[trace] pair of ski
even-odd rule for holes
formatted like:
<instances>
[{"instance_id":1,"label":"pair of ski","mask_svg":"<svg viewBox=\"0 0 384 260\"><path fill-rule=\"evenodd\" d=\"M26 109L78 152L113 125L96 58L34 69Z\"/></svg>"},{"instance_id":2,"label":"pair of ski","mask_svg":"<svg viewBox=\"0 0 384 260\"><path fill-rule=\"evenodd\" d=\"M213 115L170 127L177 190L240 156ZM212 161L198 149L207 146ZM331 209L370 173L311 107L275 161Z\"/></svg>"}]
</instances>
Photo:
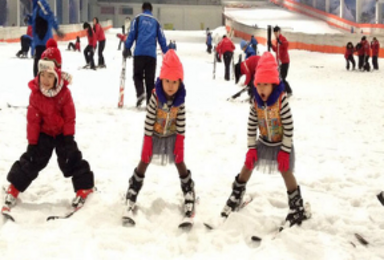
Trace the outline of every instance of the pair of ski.
<instances>
[{"instance_id":1,"label":"pair of ski","mask_svg":"<svg viewBox=\"0 0 384 260\"><path fill-rule=\"evenodd\" d=\"M126 227L132 227L136 225L136 223L135 216L137 208L135 203L128 200L127 203L127 207L123 214L122 219L122 225ZM184 230L189 230L193 227L194 223L195 212L194 212L192 216L190 216L184 215L182 221L178 224L178 228ZM197 197L195 201L195 210L196 212L196 205L198 204L199 198Z\"/></svg>"},{"instance_id":2,"label":"pair of ski","mask_svg":"<svg viewBox=\"0 0 384 260\"><path fill-rule=\"evenodd\" d=\"M224 224L228 216L222 216L217 227L213 225L208 223L204 223L204 225L207 229L212 230L217 229L220 225ZM290 224L287 220L285 223L276 230L274 232L273 238L274 238L281 232L285 229L290 228ZM238 210L239 211L248 205L253 199L251 196L244 196L243 201ZM311 209L310 205L307 201L304 206L305 215L305 219L302 221L309 219L311 216ZM251 240L257 242L261 242L262 238L260 236L254 235L252 237L251 235Z\"/></svg>"},{"instance_id":3,"label":"pair of ski","mask_svg":"<svg viewBox=\"0 0 384 260\"><path fill-rule=\"evenodd\" d=\"M68 212L62 215L52 215L47 217L46 221L54 220L59 219L67 219L74 215L77 212L84 206L83 205L76 207L72 207L72 209ZM4 219L9 220L13 222L16 222L14 217L11 211L11 209L8 205L4 205L1 210L1 214L3 215Z\"/></svg>"}]
</instances>

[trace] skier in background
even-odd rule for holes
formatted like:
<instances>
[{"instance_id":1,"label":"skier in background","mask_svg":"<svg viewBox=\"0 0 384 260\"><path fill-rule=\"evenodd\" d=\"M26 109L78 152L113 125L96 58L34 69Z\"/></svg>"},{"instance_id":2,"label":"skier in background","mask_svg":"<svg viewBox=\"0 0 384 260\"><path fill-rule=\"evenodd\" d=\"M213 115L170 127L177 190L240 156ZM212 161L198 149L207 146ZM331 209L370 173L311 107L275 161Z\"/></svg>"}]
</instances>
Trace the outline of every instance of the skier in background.
<instances>
[{"instance_id":1,"label":"skier in background","mask_svg":"<svg viewBox=\"0 0 384 260\"><path fill-rule=\"evenodd\" d=\"M254 49L249 45L251 44L245 41L246 40L241 40L240 45L241 50L245 53L246 57L244 58L247 59L252 56L256 55L256 53Z\"/></svg>"},{"instance_id":2,"label":"skier in background","mask_svg":"<svg viewBox=\"0 0 384 260\"><path fill-rule=\"evenodd\" d=\"M27 30L26 34L22 35L20 38L21 50L15 55L19 58L27 58L29 49L31 48L31 56L32 58L34 54L33 41L33 30L31 25L28 25L28 22L31 16L27 15L24 20L24 23L29 26L27 26Z\"/></svg>"},{"instance_id":3,"label":"skier in background","mask_svg":"<svg viewBox=\"0 0 384 260\"><path fill-rule=\"evenodd\" d=\"M370 45L366 38L366 36L363 36L361 40L362 51L363 57L363 65L362 70L365 71L370 71L370 66L369 59L371 54Z\"/></svg>"},{"instance_id":4,"label":"skier in background","mask_svg":"<svg viewBox=\"0 0 384 260\"><path fill-rule=\"evenodd\" d=\"M97 44L97 37L90 24L86 22L83 25L83 29L86 30L88 40L88 44L86 48L84 50L84 54L86 62L86 65L82 68L89 68L95 70L96 70L96 67L94 61L94 52L96 48Z\"/></svg>"},{"instance_id":5,"label":"skier in background","mask_svg":"<svg viewBox=\"0 0 384 260\"><path fill-rule=\"evenodd\" d=\"M73 51L77 51L81 52L80 41L80 37L78 36L76 37L76 41L75 43L71 42L68 45L67 50L71 50L72 49Z\"/></svg>"},{"instance_id":6,"label":"skier in background","mask_svg":"<svg viewBox=\"0 0 384 260\"><path fill-rule=\"evenodd\" d=\"M372 65L374 70L378 70L379 68L378 61L378 57L380 48L380 44L376 37L373 37L373 39L371 43L372 55Z\"/></svg>"},{"instance_id":7,"label":"skier in background","mask_svg":"<svg viewBox=\"0 0 384 260\"><path fill-rule=\"evenodd\" d=\"M242 86L244 86L242 87L248 86L248 94L252 102L254 95L254 89L255 87L253 81L254 83L254 77L256 70L260 57L260 56L255 55L257 56L252 56L245 60L245 61L237 63L235 66L235 84L238 84L239 80L242 75L246 75L246 78Z\"/></svg>"},{"instance_id":8,"label":"skier in background","mask_svg":"<svg viewBox=\"0 0 384 260\"><path fill-rule=\"evenodd\" d=\"M127 39L125 43L125 48L123 52L123 57L128 58L132 57L131 48L134 42L136 43L134 52L133 67L133 77L136 89L137 99L136 106L140 107L145 98L148 106L151 94L154 87L157 61L156 40L160 45L163 54L165 54L168 50L165 37L161 28L161 26L152 13L152 5L148 2L143 2L142 9L143 13L137 16L132 22L130 31ZM146 89L144 89L143 79L145 79L145 85Z\"/></svg>"},{"instance_id":9,"label":"skier in background","mask_svg":"<svg viewBox=\"0 0 384 260\"><path fill-rule=\"evenodd\" d=\"M233 56L233 53L235 49L235 46L231 40L225 35L224 34L222 41L218 44L217 49L216 49L219 56L219 58L220 60L222 55L224 58L225 71L224 78L227 81L231 80L230 79L230 67Z\"/></svg>"},{"instance_id":10,"label":"skier in background","mask_svg":"<svg viewBox=\"0 0 384 260\"><path fill-rule=\"evenodd\" d=\"M258 42L254 36L253 34L251 37L250 43L256 54L256 56L258 52L257 49Z\"/></svg>"},{"instance_id":11,"label":"skier in background","mask_svg":"<svg viewBox=\"0 0 384 260\"><path fill-rule=\"evenodd\" d=\"M210 54L212 53L212 37L211 32L208 32L206 37L206 41L207 49L206 51Z\"/></svg>"},{"instance_id":12,"label":"skier in background","mask_svg":"<svg viewBox=\"0 0 384 260\"><path fill-rule=\"evenodd\" d=\"M346 62L346 69L349 70L350 68L350 62L352 65L352 70L355 70L355 64L356 66L355 60L353 55L355 51L355 49L352 43L353 42L348 42L346 46L345 55L344 55Z\"/></svg>"},{"instance_id":13,"label":"skier in background","mask_svg":"<svg viewBox=\"0 0 384 260\"><path fill-rule=\"evenodd\" d=\"M288 50L289 43L285 37L281 34L281 30L279 26L275 26L273 29L274 34L276 41L276 45L274 45L270 42L268 42L268 43L276 54L276 59L279 65L280 76L284 82L285 88L286 93L287 91L288 97L292 95L292 90L289 83L286 80L288 73L290 61Z\"/></svg>"},{"instance_id":14,"label":"skier in background","mask_svg":"<svg viewBox=\"0 0 384 260\"><path fill-rule=\"evenodd\" d=\"M106 40L103 28L101 26L97 17L94 17L93 20L93 31L95 32L96 38L98 42L98 68L106 68L103 52L105 48L106 42Z\"/></svg>"},{"instance_id":15,"label":"skier in background","mask_svg":"<svg viewBox=\"0 0 384 260\"><path fill-rule=\"evenodd\" d=\"M33 70L35 78L38 71L38 62L41 58L41 54L46 50L46 44L49 39L53 38L52 29L53 28L55 29L57 34L61 39L65 35L60 31L59 26L53 13L51 10L47 0L33 0L32 4L33 12L28 22L32 26L33 32L33 45L35 49L34 61L34 65Z\"/></svg>"}]
</instances>

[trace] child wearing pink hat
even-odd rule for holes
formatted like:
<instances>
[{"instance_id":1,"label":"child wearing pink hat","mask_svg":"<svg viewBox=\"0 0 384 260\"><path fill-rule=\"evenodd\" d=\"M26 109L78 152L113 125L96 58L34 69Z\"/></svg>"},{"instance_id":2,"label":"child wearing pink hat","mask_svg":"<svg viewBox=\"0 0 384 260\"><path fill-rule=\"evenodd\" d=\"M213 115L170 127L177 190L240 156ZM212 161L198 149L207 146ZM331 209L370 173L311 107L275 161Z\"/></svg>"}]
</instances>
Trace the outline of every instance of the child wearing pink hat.
<instances>
[{"instance_id":1,"label":"child wearing pink hat","mask_svg":"<svg viewBox=\"0 0 384 260\"><path fill-rule=\"evenodd\" d=\"M242 203L246 188L246 184L250 177L254 168L261 169L268 172L278 170L284 179L287 190L290 210L285 220L285 225L294 226L292 225L299 224L308 217L304 209L302 196L293 173L295 161L295 156L292 137L293 137L293 120L286 93L284 91L284 84L279 77L278 67L275 59L270 52L265 52L259 60L255 74L254 85L254 99L251 104L248 122L248 151L246 155L245 163L240 173L234 179L232 192L221 213L222 217L228 217L231 212L238 210ZM257 129L259 129L259 135L257 139Z\"/></svg>"},{"instance_id":2,"label":"child wearing pink hat","mask_svg":"<svg viewBox=\"0 0 384 260\"><path fill-rule=\"evenodd\" d=\"M179 174L185 202L184 207L184 213L186 218L193 219L195 212L194 204L195 202L194 181L192 180L191 173L187 168L184 162L184 149L185 127L186 116L185 109L185 101L186 91L183 82L183 67L179 59L174 50L169 50L164 56L160 74L153 91L148 105L145 123L143 147L139 164L134 170L133 174L129 180L129 186L126 195L127 203L128 207L123 216L123 224L135 224L133 219L132 212L135 206L138 194L142 186L146 170L150 162L156 161L164 165L168 163L175 163L177 169Z\"/></svg>"}]
</instances>

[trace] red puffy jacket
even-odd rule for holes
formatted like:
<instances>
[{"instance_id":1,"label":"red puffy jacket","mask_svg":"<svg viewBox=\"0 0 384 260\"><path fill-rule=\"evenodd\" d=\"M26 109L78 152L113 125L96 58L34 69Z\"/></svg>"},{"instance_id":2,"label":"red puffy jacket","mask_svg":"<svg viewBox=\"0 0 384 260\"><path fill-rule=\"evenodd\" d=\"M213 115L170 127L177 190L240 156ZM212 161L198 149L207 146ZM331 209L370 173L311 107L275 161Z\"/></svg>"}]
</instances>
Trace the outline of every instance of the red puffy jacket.
<instances>
[{"instance_id":1,"label":"red puffy jacket","mask_svg":"<svg viewBox=\"0 0 384 260\"><path fill-rule=\"evenodd\" d=\"M279 36L279 40L281 43L281 44L276 41L276 46L272 44L272 48L275 53L276 51L276 58L279 63L279 61L283 64L289 63L290 61L288 51L289 42L287 40L281 33Z\"/></svg>"},{"instance_id":2,"label":"red puffy jacket","mask_svg":"<svg viewBox=\"0 0 384 260\"><path fill-rule=\"evenodd\" d=\"M347 48L346 46L345 56L344 54L345 59L349 59L347 58L351 55L354 55L352 54L356 51L355 50L354 48Z\"/></svg>"},{"instance_id":3,"label":"red puffy jacket","mask_svg":"<svg viewBox=\"0 0 384 260\"><path fill-rule=\"evenodd\" d=\"M217 52L218 52L220 56L226 52L233 52L235 50L235 46L231 40L229 38L225 37L226 38L223 38L221 42L218 44L217 48Z\"/></svg>"},{"instance_id":4,"label":"red puffy jacket","mask_svg":"<svg viewBox=\"0 0 384 260\"><path fill-rule=\"evenodd\" d=\"M79 51L80 52L81 51L80 42L76 42L75 45L75 50Z\"/></svg>"},{"instance_id":5,"label":"red puffy jacket","mask_svg":"<svg viewBox=\"0 0 384 260\"><path fill-rule=\"evenodd\" d=\"M60 134L64 134L64 136L75 134L75 122L76 114L74 105L70 91L67 87L67 83L65 80L61 90L55 97L48 97L43 95L39 88L39 75L34 80L30 81L28 85L32 92L30 96L27 114L27 137L29 144L33 145L38 143L39 134L44 133L54 137Z\"/></svg>"},{"instance_id":6,"label":"red puffy jacket","mask_svg":"<svg viewBox=\"0 0 384 260\"><path fill-rule=\"evenodd\" d=\"M88 45L93 46L91 47L96 48L97 44L97 38L96 34L92 28L88 28L90 29L87 29L87 35L88 41ZM92 32L92 36L91 34Z\"/></svg>"},{"instance_id":7,"label":"red puffy jacket","mask_svg":"<svg viewBox=\"0 0 384 260\"><path fill-rule=\"evenodd\" d=\"M244 83L244 85L248 85L248 84L252 78L255 74L256 68L258 64L260 57L261 56L252 56L250 57L241 63L240 67L242 76L244 74L246 75L246 79Z\"/></svg>"},{"instance_id":8,"label":"red puffy jacket","mask_svg":"<svg viewBox=\"0 0 384 260\"><path fill-rule=\"evenodd\" d=\"M374 40L376 41L372 41L371 46L372 52L372 56L378 56L380 47L380 42L379 44L378 40Z\"/></svg>"},{"instance_id":9,"label":"red puffy jacket","mask_svg":"<svg viewBox=\"0 0 384 260\"><path fill-rule=\"evenodd\" d=\"M97 23L94 26L94 30L96 34L97 41L102 41L106 39L105 36L104 31L100 25L101 24Z\"/></svg>"},{"instance_id":10,"label":"red puffy jacket","mask_svg":"<svg viewBox=\"0 0 384 260\"><path fill-rule=\"evenodd\" d=\"M369 56L370 56L371 52L370 50L370 46L367 40L363 40L365 41L361 41L362 49L361 47L362 51L362 55ZM360 56L360 51L359 54Z\"/></svg>"}]
</instances>

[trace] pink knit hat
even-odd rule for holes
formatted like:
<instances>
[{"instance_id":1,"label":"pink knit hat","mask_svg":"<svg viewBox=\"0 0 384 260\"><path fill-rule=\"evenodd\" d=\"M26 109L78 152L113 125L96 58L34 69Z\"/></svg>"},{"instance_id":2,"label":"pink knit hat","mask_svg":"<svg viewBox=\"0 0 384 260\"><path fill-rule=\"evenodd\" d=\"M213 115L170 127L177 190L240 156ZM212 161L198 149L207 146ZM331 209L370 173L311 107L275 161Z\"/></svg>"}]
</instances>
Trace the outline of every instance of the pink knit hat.
<instances>
[{"instance_id":1,"label":"pink knit hat","mask_svg":"<svg viewBox=\"0 0 384 260\"><path fill-rule=\"evenodd\" d=\"M183 81L183 77L184 75L183 71L183 67L176 53L173 49L169 49L166 53L163 58L163 60L160 74L159 78L161 79L165 79L174 80L174 81L179 80Z\"/></svg>"},{"instance_id":2,"label":"pink knit hat","mask_svg":"<svg viewBox=\"0 0 384 260\"><path fill-rule=\"evenodd\" d=\"M254 82L255 88L257 85L257 83L264 83L279 84L280 82L278 67L275 59L271 53L269 52L265 52L261 57L259 61L256 69Z\"/></svg>"}]
</instances>

